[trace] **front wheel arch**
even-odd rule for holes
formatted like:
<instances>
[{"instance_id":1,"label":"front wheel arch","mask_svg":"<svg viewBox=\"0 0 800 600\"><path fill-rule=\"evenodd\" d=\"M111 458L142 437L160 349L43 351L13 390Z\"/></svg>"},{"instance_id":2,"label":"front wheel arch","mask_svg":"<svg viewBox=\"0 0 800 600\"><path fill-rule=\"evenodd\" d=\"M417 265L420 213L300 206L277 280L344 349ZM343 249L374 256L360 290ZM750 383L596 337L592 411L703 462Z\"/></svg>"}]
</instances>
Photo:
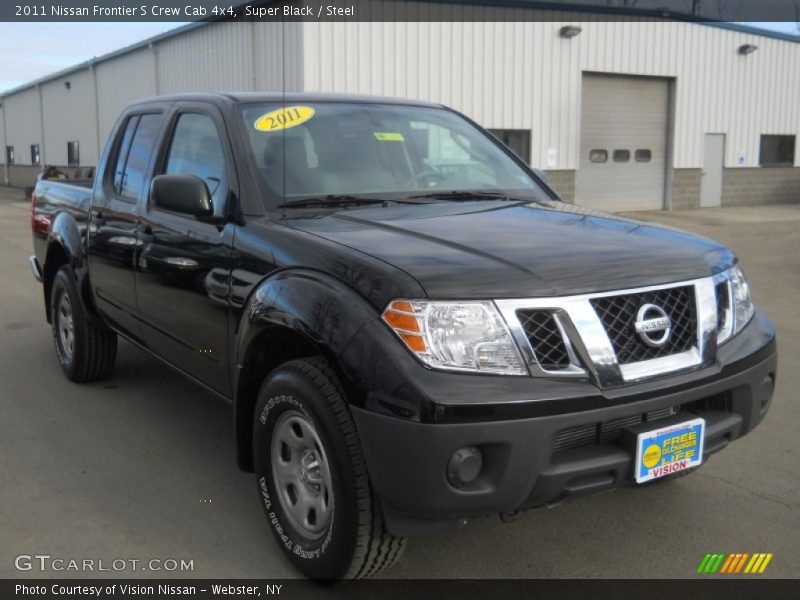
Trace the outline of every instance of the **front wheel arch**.
<instances>
[{"instance_id":1,"label":"front wheel arch","mask_svg":"<svg viewBox=\"0 0 800 600\"><path fill-rule=\"evenodd\" d=\"M255 336L246 350L238 376L234 409L237 451L237 462L240 469L246 472L253 472L252 451L252 421L258 394L262 384L269 374L284 363L297 359L321 356L330 364L341 380L345 381L342 372L329 349L309 339L291 328L280 326L270 326L265 328Z\"/></svg>"}]
</instances>

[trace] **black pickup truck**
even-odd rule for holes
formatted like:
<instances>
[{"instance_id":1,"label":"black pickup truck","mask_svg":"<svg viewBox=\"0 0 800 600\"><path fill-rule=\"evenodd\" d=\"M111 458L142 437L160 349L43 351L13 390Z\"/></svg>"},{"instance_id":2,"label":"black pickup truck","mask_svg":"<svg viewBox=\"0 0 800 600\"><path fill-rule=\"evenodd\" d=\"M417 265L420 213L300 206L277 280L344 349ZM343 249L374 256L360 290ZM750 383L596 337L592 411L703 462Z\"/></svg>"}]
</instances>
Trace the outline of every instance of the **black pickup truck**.
<instances>
[{"instance_id":1,"label":"black pickup truck","mask_svg":"<svg viewBox=\"0 0 800 600\"><path fill-rule=\"evenodd\" d=\"M563 203L536 172L470 119L439 105L365 97L242 93L168 96L139 102L125 109L108 140L93 186L39 181L32 201L33 273L41 283L58 359L69 380L83 383L111 376L120 335L232 403L239 468L253 472L269 528L291 561L307 576L317 579L372 576L398 559L407 536L450 530L478 515L515 513L616 486L675 479L757 426L769 408L776 376L775 328L752 302L748 285L733 253L712 240Z\"/></svg>"}]
</instances>

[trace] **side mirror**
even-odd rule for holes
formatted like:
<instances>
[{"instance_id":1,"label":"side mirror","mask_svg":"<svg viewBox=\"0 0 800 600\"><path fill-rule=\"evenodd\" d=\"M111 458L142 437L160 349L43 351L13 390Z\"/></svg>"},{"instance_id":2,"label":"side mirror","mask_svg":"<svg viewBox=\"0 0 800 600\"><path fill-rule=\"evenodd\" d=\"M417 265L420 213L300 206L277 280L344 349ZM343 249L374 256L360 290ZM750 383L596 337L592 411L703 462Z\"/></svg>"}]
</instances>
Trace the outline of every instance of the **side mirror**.
<instances>
[{"instance_id":1,"label":"side mirror","mask_svg":"<svg viewBox=\"0 0 800 600\"><path fill-rule=\"evenodd\" d=\"M175 175L159 175L154 178L151 185L150 196L155 206L167 210L199 217L210 217L213 213L213 207L210 194L206 183L195 176Z\"/></svg>"},{"instance_id":2,"label":"side mirror","mask_svg":"<svg viewBox=\"0 0 800 600\"><path fill-rule=\"evenodd\" d=\"M549 181L549 176L547 172L541 169L533 169L534 172L536 176L544 182L544 183L549 185L550 179Z\"/></svg>"}]
</instances>

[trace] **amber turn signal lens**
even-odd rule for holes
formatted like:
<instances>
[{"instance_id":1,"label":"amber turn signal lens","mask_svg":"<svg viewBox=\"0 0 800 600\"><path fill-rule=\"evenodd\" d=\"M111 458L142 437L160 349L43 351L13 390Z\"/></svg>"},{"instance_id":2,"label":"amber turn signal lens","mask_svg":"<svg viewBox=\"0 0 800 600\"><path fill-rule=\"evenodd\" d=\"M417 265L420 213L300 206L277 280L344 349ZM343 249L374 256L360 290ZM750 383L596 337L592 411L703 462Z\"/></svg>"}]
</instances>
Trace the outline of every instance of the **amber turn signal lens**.
<instances>
[{"instance_id":1,"label":"amber turn signal lens","mask_svg":"<svg viewBox=\"0 0 800 600\"><path fill-rule=\"evenodd\" d=\"M426 352L427 348L424 339L421 335L412 335L401 333L399 335L412 351L420 353Z\"/></svg>"},{"instance_id":2,"label":"amber turn signal lens","mask_svg":"<svg viewBox=\"0 0 800 600\"><path fill-rule=\"evenodd\" d=\"M385 319L393 328L416 333L420 333L419 325L417 320L414 316L387 311L384 316Z\"/></svg>"},{"instance_id":3,"label":"amber turn signal lens","mask_svg":"<svg viewBox=\"0 0 800 600\"><path fill-rule=\"evenodd\" d=\"M409 301L393 301L383 313L383 320L392 328L411 350L417 353L425 353L427 349L420 325L412 305Z\"/></svg>"}]
</instances>

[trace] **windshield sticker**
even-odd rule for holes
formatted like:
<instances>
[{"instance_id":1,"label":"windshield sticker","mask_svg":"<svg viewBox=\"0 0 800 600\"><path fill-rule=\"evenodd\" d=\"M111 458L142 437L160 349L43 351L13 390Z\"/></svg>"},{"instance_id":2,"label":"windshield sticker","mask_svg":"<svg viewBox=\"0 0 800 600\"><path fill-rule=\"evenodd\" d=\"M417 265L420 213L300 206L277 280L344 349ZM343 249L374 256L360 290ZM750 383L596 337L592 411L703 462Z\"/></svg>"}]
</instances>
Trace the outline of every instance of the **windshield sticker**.
<instances>
[{"instance_id":1,"label":"windshield sticker","mask_svg":"<svg viewBox=\"0 0 800 600\"><path fill-rule=\"evenodd\" d=\"M306 106L290 106L272 111L263 115L256 120L253 127L258 131L271 132L283 130L302 124L313 117L316 111L313 108Z\"/></svg>"},{"instance_id":2,"label":"windshield sticker","mask_svg":"<svg viewBox=\"0 0 800 600\"><path fill-rule=\"evenodd\" d=\"M374 132L375 138L380 141L398 141L402 142L405 141L404 137L401 133L391 132Z\"/></svg>"}]
</instances>

